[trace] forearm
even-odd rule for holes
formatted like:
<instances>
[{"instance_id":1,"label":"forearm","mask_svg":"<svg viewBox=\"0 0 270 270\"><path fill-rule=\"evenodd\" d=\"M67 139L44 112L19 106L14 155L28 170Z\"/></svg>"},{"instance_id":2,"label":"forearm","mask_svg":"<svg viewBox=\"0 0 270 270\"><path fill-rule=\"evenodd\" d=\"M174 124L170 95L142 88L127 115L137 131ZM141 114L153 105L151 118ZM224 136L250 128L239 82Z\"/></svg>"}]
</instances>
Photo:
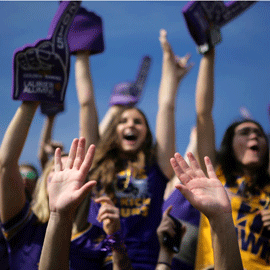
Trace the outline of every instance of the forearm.
<instances>
[{"instance_id":1,"label":"forearm","mask_svg":"<svg viewBox=\"0 0 270 270\"><path fill-rule=\"evenodd\" d=\"M51 213L47 228L42 250L39 266L39 270L53 269L55 270L59 269L60 270L69 270L69 256L71 236L72 224L72 218L63 218L56 214Z\"/></svg>"},{"instance_id":2,"label":"forearm","mask_svg":"<svg viewBox=\"0 0 270 270\"><path fill-rule=\"evenodd\" d=\"M26 102L25 100L17 110L5 133L1 146L0 151L0 161L1 165L6 167L14 164L18 164L19 159L25 143L28 133L31 124L37 108L39 104L38 102Z\"/></svg>"},{"instance_id":3,"label":"forearm","mask_svg":"<svg viewBox=\"0 0 270 270\"><path fill-rule=\"evenodd\" d=\"M212 244L213 248L214 256L215 270L239 270L243 269L236 233L231 213L227 213L221 215L215 219L209 220L211 227Z\"/></svg>"},{"instance_id":4,"label":"forearm","mask_svg":"<svg viewBox=\"0 0 270 270\"><path fill-rule=\"evenodd\" d=\"M196 122L197 130L197 144L198 156L200 165L206 174L206 170L204 162L204 157L209 156L215 167L215 136L214 125L213 121L212 112L214 100L214 60L215 54L213 49L201 59L196 89L196 104L197 124Z\"/></svg>"},{"instance_id":5,"label":"forearm","mask_svg":"<svg viewBox=\"0 0 270 270\"><path fill-rule=\"evenodd\" d=\"M52 132L55 119L55 115L51 115L53 116L47 116L45 119L45 121L41 135L39 152L38 155L41 165L41 166L44 170L45 165L49 159L48 155L45 150L45 148L46 144L50 143L52 138Z\"/></svg>"},{"instance_id":6,"label":"forearm","mask_svg":"<svg viewBox=\"0 0 270 270\"><path fill-rule=\"evenodd\" d=\"M215 52L213 48L210 52L203 56L200 63L199 71L197 80L196 91L196 107L197 115L208 115L212 113L213 106L214 100L214 66Z\"/></svg>"},{"instance_id":7,"label":"forearm","mask_svg":"<svg viewBox=\"0 0 270 270\"><path fill-rule=\"evenodd\" d=\"M156 270L169 270L171 269L170 265L171 267L173 257L173 253L168 251L166 248L162 247L160 249L158 260L156 267Z\"/></svg>"},{"instance_id":8,"label":"forearm","mask_svg":"<svg viewBox=\"0 0 270 270\"><path fill-rule=\"evenodd\" d=\"M113 259L113 270L132 270L132 268L130 260L128 256L126 248L124 244L120 244L119 248L112 251Z\"/></svg>"},{"instance_id":9,"label":"forearm","mask_svg":"<svg viewBox=\"0 0 270 270\"><path fill-rule=\"evenodd\" d=\"M100 136L102 136L106 130L108 126L113 119L116 114L117 114L121 107L116 105L111 107L110 107L103 118L100 124L99 125L99 132Z\"/></svg>"},{"instance_id":10,"label":"forearm","mask_svg":"<svg viewBox=\"0 0 270 270\"><path fill-rule=\"evenodd\" d=\"M91 144L97 144L99 138L98 129L98 117L96 107L92 80L90 70L89 54L85 53L81 53L76 56L75 70L76 84L78 99L80 106L80 136L86 138L86 144L87 148Z\"/></svg>"},{"instance_id":11,"label":"forearm","mask_svg":"<svg viewBox=\"0 0 270 270\"><path fill-rule=\"evenodd\" d=\"M169 162L169 160L174 154L176 149L175 144L175 111L176 95L179 84L179 80L174 76L171 75L168 69L164 63L158 98L158 110L156 124L156 130L157 150L158 160L162 170L167 177L171 178L173 174L173 171Z\"/></svg>"}]
</instances>

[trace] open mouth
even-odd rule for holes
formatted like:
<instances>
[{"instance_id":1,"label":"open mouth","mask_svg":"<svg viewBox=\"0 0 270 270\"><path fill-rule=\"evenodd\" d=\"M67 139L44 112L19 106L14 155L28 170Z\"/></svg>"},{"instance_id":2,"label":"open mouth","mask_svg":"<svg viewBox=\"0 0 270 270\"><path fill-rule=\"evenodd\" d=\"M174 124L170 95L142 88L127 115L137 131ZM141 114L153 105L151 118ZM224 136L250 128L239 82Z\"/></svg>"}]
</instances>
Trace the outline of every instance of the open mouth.
<instances>
[{"instance_id":1,"label":"open mouth","mask_svg":"<svg viewBox=\"0 0 270 270\"><path fill-rule=\"evenodd\" d=\"M130 141L135 141L137 138L137 136L130 134L128 135L124 135L124 139Z\"/></svg>"},{"instance_id":2,"label":"open mouth","mask_svg":"<svg viewBox=\"0 0 270 270\"><path fill-rule=\"evenodd\" d=\"M252 146L251 145L250 149L256 151L260 150L258 149L260 148L256 145Z\"/></svg>"}]
</instances>

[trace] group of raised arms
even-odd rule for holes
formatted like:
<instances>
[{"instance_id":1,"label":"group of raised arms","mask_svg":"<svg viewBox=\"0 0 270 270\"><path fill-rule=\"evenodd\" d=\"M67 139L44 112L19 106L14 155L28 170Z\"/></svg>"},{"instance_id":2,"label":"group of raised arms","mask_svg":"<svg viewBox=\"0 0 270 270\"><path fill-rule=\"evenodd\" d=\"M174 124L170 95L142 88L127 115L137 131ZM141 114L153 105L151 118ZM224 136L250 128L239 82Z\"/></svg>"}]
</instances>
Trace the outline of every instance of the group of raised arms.
<instances>
[{"instance_id":1,"label":"group of raised arms","mask_svg":"<svg viewBox=\"0 0 270 270\"><path fill-rule=\"evenodd\" d=\"M162 28L159 39L163 54L161 78L158 96L155 137L152 136L146 116L132 103L123 101L111 103L108 112L99 125L91 73L89 51L76 52L75 73L77 94L79 103L79 138L74 139L68 153L64 153L62 145L52 141L51 137L55 116L47 117L41 137L39 156L43 174L38 178L38 172L31 167L18 164L32 122L40 101L23 101L17 110L6 131L0 149L0 217L3 236L0 243L5 245L7 262L6 269L62 269L92 269L132 269L136 270L199 269L234 270L270 269L269 260L270 215L269 204L269 148L266 134L257 122L249 120L233 123L226 131L219 152L215 148L215 138L212 111L214 99L214 48L202 56L196 90L196 103L197 121L185 158L176 152L175 141L175 107L177 93L180 83L194 65L189 63L190 54L180 57L175 55L167 39L167 32ZM189 204L191 211L201 214L198 243L191 251L194 255L193 262L175 266L172 261L177 257L164 241L165 234L174 240L177 236L181 245L180 252L188 253L182 240L186 237L187 246L189 241L189 229L184 222L177 233L176 223L171 217L172 211L181 211L182 203ZM164 197L169 199L172 193L178 202L164 209Z\"/></svg>"}]
</instances>

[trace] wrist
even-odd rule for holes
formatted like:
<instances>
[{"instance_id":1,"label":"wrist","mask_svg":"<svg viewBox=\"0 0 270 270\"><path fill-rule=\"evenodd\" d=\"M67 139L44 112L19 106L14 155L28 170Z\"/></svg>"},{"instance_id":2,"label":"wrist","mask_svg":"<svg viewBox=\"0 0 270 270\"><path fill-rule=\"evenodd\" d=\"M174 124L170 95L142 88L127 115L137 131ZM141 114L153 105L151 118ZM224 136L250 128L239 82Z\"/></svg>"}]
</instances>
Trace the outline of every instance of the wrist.
<instances>
[{"instance_id":1,"label":"wrist","mask_svg":"<svg viewBox=\"0 0 270 270\"><path fill-rule=\"evenodd\" d=\"M110 250L118 252L121 252L126 251L126 248L121 231L122 230L118 230L118 231L110 235L107 235L105 241L104 239L105 248L106 250Z\"/></svg>"},{"instance_id":2,"label":"wrist","mask_svg":"<svg viewBox=\"0 0 270 270\"><path fill-rule=\"evenodd\" d=\"M55 223L60 224L72 224L75 213L75 212L73 213L72 211L60 212L54 211L50 211L50 220Z\"/></svg>"},{"instance_id":3,"label":"wrist","mask_svg":"<svg viewBox=\"0 0 270 270\"><path fill-rule=\"evenodd\" d=\"M216 216L208 218L209 222L211 226L211 230L214 231L220 231L224 229L225 230L231 226L233 225L234 226L232 215L231 211L229 212L220 214Z\"/></svg>"},{"instance_id":4,"label":"wrist","mask_svg":"<svg viewBox=\"0 0 270 270\"><path fill-rule=\"evenodd\" d=\"M158 262L164 262L170 265L171 265L174 254L174 253L167 249L166 247L162 246L161 245L159 253Z\"/></svg>"}]
</instances>

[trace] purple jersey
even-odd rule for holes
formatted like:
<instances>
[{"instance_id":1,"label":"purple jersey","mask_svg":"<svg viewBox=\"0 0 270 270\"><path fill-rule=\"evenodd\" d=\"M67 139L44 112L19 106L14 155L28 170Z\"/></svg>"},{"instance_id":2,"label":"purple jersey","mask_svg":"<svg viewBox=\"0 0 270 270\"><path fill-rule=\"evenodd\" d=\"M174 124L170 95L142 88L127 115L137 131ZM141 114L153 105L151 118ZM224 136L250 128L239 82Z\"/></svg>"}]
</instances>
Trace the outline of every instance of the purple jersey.
<instances>
[{"instance_id":1,"label":"purple jersey","mask_svg":"<svg viewBox=\"0 0 270 270\"><path fill-rule=\"evenodd\" d=\"M8 270L9 268L8 252L7 248L7 244L2 232L1 230L0 232L0 262L1 270Z\"/></svg>"},{"instance_id":2,"label":"purple jersey","mask_svg":"<svg viewBox=\"0 0 270 270\"><path fill-rule=\"evenodd\" d=\"M43 224L39 223L36 217L31 210L28 203L27 203L20 213L8 222L2 225L3 232L8 244L9 252L10 269L19 270L30 270L38 269L38 265L47 226L47 223ZM104 247L102 241L106 235L102 229L96 226L89 225L89 228L75 236L71 241L70 254L70 269L73 270L78 269L82 270L97 269L95 270L106 269L112 269L112 264L111 257L107 252L100 250Z\"/></svg>"},{"instance_id":3,"label":"purple jersey","mask_svg":"<svg viewBox=\"0 0 270 270\"><path fill-rule=\"evenodd\" d=\"M116 198L114 202L120 211L121 221L121 226L128 254L134 270L142 269L145 270L155 269L159 251L159 244L156 232L156 230L160 223L162 218L162 208L164 192L168 179L162 172L157 164L155 164L148 169L141 171L137 177L133 177L132 173L129 169L121 172L118 175L118 180L115 184L115 192ZM98 210L97 210L92 203L89 215L89 222L94 222Z\"/></svg>"},{"instance_id":4,"label":"purple jersey","mask_svg":"<svg viewBox=\"0 0 270 270\"><path fill-rule=\"evenodd\" d=\"M164 212L171 204L173 207L170 213L172 216L180 220L181 223L186 226L187 230L181 242L180 251L178 254L176 254L173 260L172 267L171 269L177 269L190 270L194 269L197 243L199 222L200 220L200 215L199 211L194 208L185 198L179 190L175 189L171 194L165 201L163 207Z\"/></svg>"}]
</instances>

